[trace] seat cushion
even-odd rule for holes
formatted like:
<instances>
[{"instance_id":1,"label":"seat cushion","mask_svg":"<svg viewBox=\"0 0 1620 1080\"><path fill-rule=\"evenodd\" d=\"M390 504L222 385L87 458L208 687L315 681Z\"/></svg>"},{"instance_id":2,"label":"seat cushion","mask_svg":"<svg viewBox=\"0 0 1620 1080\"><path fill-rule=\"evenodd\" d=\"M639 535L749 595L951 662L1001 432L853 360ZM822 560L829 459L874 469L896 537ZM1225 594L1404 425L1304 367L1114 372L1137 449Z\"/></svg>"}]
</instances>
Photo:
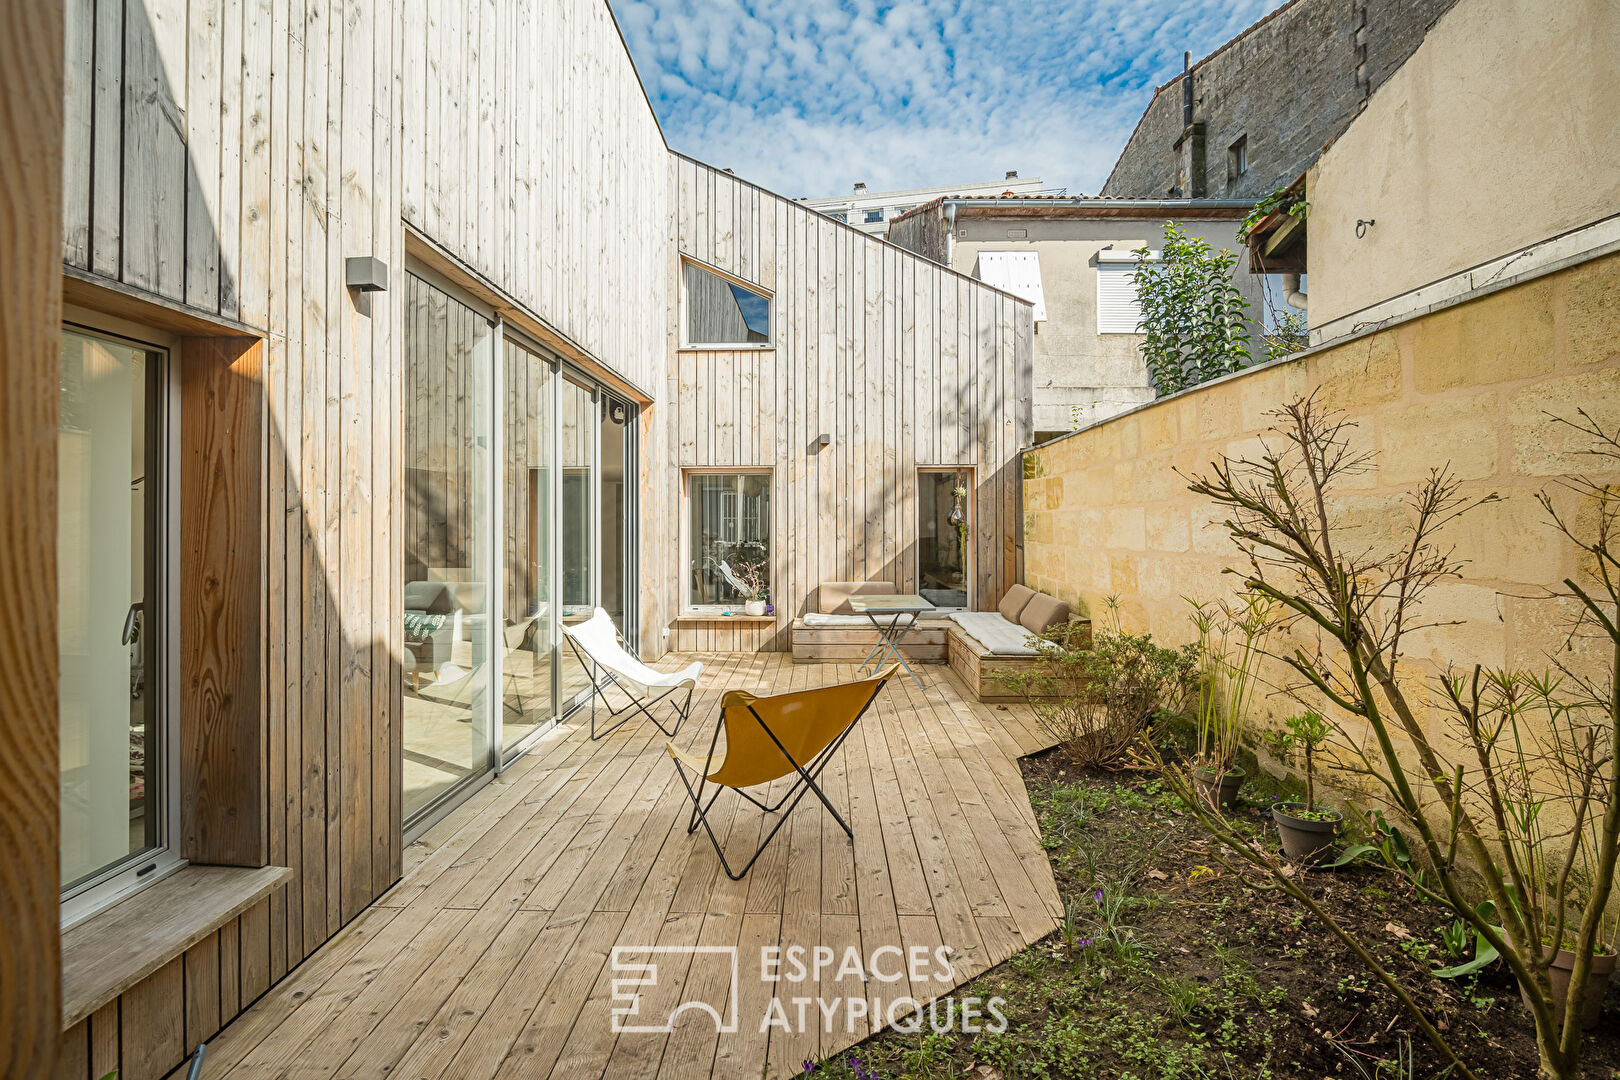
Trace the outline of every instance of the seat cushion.
<instances>
[{"instance_id":1,"label":"seat cushion","mask_svg":"<svg viewBox=\"0 0 1620 1080\"><path fill-rule=\"evenodd\" d=\"M1020 624L1033 634L1042 634L1052 627L1067 621L1069 613L1069 604L1043 593L1036 593L1025 606L1019 620Z\"/></svg>"},{"instance_id":2,"label":"seat cushion","mask_svg":"<svg viewBox=\"0 0 1620 1080\"><path fill-rule=\"evenodd\" d=\"M897 591L892 581L831 581L821 583L818 590L818 607L821 614L854 614L848 603L850 596L862 594L893 594Z\"/></svg>"},{"instance_id":3,"label":"seat cushion","mask_svg":"<svg viewBox=\"0 0 1620 1080\"><path fill-rule=\"evenodd\" d=\"M873 623L866 615L856 614L839 614L807 613L801 621L806 628L836 628L873 629ZM909 625L916 617L907 613L901 615L896 625L901 626ZM878 615L882 626L887 627L892 616Z\"/></svg>"},{"instance_id":4,"label":"seat cushion","mask_svg":"<svg viewBox=\"0 0 1620 1080\"><path fill-rule=\"evenodd\" d=\"M963 632L977 642L986 653L995 656L1031 657L1040 655L1029 634L1020 624L1008 621L995 612L956 612L949 616Z\"/></svg>"},{"instance_id":5,"label":"seat cushion","mask_svg":"<svg viewBox=\"0 0 1620 1080\"><path fill-rule=\"evenodd\" d=\"M1033 590L1022 584L1014 584L1006 592L997 607L999 614L1008 621L1014 623L1018 622L1023 611L1030 599L1036 595Z\"/></svg>"}]
</instances>

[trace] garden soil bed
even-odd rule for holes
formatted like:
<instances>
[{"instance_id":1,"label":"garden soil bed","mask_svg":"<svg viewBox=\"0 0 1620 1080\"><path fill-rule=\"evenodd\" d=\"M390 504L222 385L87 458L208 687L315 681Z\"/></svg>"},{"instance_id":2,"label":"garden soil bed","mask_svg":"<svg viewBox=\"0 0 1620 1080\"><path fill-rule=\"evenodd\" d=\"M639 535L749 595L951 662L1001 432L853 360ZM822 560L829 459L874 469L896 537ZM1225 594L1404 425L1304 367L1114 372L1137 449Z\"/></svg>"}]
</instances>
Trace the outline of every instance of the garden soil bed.
<instances>
[{"instance_id":1,"label":"garden soil bed","mask_svg":"<svg viewBox=\"0 0 1620 1080\"><path fill-rule=\"evenodd\" d=\"M1369 974L1355 956L1283 895L1250 889L1219 863L1217 850L1160 782L1135 774L1081 774L1050 752L1023 761L1024 774L1062 894L1074 915L1070 938L1093 940L1068 957L1061 932L976 978L956 994L1004 997L1008 1029L999 1035L881 1033L814 1070L825 1077L857 1076L899 1080L1092 1077L1142 1080L1280 1078L1425 1080L1442 1075L1446 1061L1422 1036L1397 1000ZM1437 904L1421 902L1406 879L1375 864L1305 872L1306 888L1403 980L1481 1080L1534 1080L1537 1060L1533 1031L1511 976L1498 964L1473 978L1441 981L1429 972L1450 962L1439 933L1451 920ZM1620 987L1611 986L1600 1028L1586 1037L1583 1077L1620 1080ZM1250 783L1237 815L1275 844L1263 806L1289 794L1262 777ZM1109 928L1105 907L1121 907Z\"/></svg>"}]
</instances>

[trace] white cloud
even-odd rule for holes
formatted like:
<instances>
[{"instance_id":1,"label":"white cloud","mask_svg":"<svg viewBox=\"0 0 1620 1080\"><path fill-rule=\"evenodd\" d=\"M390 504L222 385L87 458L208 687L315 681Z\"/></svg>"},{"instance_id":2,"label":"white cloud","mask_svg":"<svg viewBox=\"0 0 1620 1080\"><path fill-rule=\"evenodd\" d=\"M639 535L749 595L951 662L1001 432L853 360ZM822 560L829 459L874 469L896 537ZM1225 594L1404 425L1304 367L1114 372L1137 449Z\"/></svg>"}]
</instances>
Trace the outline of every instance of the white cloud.
<instances>
[{"instance_id":1,"label":"white cloud","mask_svg":"<svg viewBox=\"0 0 1620 1080\"><path fill-rule=\"evenodd\" d=\"M1074 192L1096 192L1156 86L1179 71L1183 48L1201 57L1276 6L1281 0L1188 0L1174 7L1131 0L1026 1L912 0L880 5L867 0L614 0L614 6L671 146L791 196L837 194L861 179L875 190L988 180L1012 169Z\"/></svg>"}]
</instances>

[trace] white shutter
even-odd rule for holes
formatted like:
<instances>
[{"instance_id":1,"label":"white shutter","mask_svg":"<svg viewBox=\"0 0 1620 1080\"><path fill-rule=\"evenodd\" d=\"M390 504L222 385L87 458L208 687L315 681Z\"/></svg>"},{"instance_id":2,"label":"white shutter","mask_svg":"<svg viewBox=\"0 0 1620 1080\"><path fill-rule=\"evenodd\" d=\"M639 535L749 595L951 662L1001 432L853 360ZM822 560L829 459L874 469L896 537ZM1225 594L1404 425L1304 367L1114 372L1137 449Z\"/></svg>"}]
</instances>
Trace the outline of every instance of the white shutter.
<instances>
[{"instance_id":1,"label":"white shutter","mask_svg":"<svg viewBox=\"0 0 1620 1080\"><path fill-rule=\"evenodd\" d=\"M1033 321L1046 321L1047 315L1037 252L1011 252L981 251L977 257L972 276L976 279L1031 302L1034 308Z\"/></svg>"},{"instance_id":2,"label":"white shutter","mask_svg":"<svg viewBox=\"0 0 1620 1080\"><path fill-rule=\"evenodd\" d=\"M1097 295L1098 333L1137 333L1141 317L1135 284L1136 263L1099 262L1097 269Z\"/></svg>"}]
</instances>

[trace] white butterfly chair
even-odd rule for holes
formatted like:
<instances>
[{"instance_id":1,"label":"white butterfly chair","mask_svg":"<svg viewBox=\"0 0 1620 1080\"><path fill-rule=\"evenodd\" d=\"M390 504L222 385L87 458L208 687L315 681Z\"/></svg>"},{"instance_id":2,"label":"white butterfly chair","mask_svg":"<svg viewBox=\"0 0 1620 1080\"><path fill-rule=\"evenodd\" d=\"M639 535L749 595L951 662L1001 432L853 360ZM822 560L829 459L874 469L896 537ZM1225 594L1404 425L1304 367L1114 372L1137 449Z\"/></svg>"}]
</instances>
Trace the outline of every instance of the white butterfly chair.
<instances>
[{"instance_id":1,"label":"white butterfly chair","mask_svg":"<svg viewBox=\"0 0 1620 1080\"><path fill-rule=\"evenodd\" d=\"M633 713L638 712L650 719L667 735L673 738L689 713L696 681L703 668L702 662L695 662L676 672L666 673L648 667L626 650L608 613L599 606L585 622L573 626L563 625L563 632L583 665L592 671L591 720L591 739L599 739L631 719ZM651 710L665 699L669 699L676 717L674 727L666 728ZM598 732L595 706L599 696L614 723ZM616 710L607 700L606 690L615 685L626 697L629 702ZM678 696L684 687L684 699Z\"/></svg>"}]
</instances>

